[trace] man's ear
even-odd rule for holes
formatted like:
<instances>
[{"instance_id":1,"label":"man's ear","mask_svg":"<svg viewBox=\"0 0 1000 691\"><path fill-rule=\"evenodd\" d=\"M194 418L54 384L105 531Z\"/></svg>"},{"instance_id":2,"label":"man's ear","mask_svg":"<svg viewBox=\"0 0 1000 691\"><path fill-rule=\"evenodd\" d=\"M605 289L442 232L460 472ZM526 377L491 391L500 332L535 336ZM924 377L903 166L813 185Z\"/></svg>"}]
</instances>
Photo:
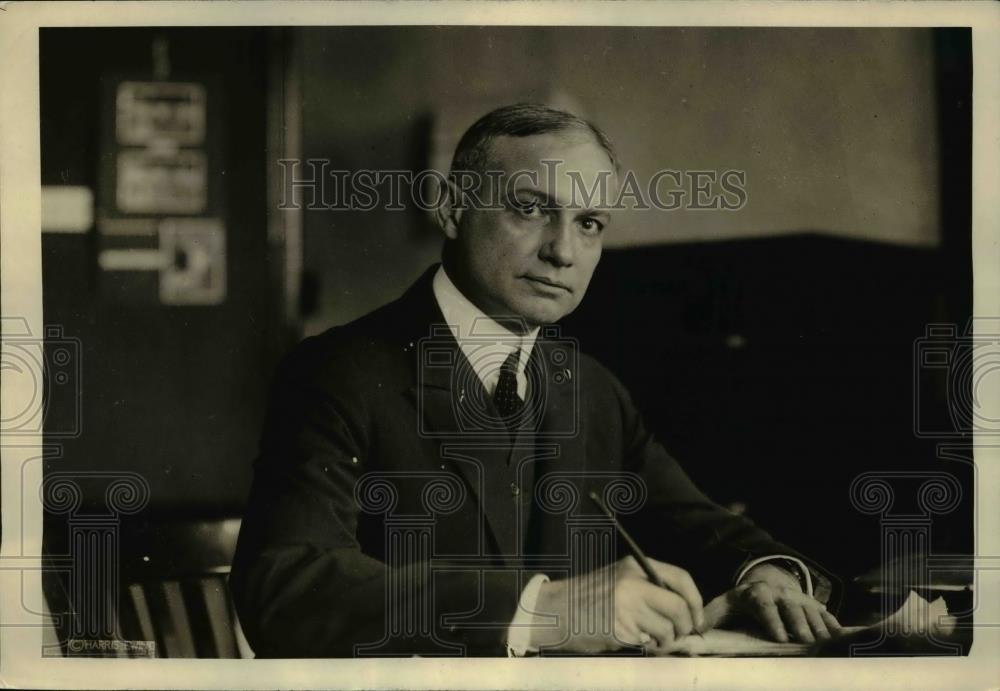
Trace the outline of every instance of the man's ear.
<instances>
[{"instance_id":1,"label":"man's ear","mask_svg":"<svg viewBox=\"0 0 1000 691\"><path fill-rule=\"evenodd\" d=\"M441 192L439 202L434 212L436 221L448 239L457 239L459 223L463 212L461 193L451 178L447 177L443 179L444 184L441 188Z\"/></svg>"}]
</instances>

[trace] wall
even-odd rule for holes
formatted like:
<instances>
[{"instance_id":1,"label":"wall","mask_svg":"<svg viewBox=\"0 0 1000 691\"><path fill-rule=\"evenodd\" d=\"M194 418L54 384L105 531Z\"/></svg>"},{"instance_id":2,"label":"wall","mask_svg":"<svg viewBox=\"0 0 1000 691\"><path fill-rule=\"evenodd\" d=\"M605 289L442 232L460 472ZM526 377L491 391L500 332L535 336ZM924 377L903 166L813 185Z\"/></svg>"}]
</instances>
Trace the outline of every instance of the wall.
<instances>
[{"instance_id":1,"label":"wall","mask_svg":"<svg viewBox=\"0 0 1000 691\"><path fill-rule=\"evenodd\" d=\"M963 321L971 273L968 262L968 131L968 35L954 47L951 97L936 103L931 35L924 31L708 30L413 28L297 29L302 83L303 153L342 168L423 168L471 118L502 102L556 98L576 103L615 138L626 164L644 176L662 165L675 168L746 167L751 201L740 213L636 212L618 222L589 298L569 323L631 389L654 427L712 495L724 501L749 498L754 516L807 515L813 506L843 512L847 485L860 468L919 468L931 455L911 431L913 343L928 321ZM282 288L269 277L265 173L279 155L266 149L265 35L257 29L169 30L177 69L216 71L225 81L228 109L221 148L226 162L226 213L231 253L230 300L219 309L123 304L102 291L108 284L95 267L94 234L43 236L46 323L61 325L82 343L84 433L48 468L138 470L154 482L153 508L174 512L239 510L249 483L268 380L286 333L276 307ZM305 331L348 321L396 296L438 255L440 238L421 212L305 212L305 262L319 300ZM129 39L107 40L109 30L45 30L41 42L42 183L97 186L100 73L128 68L147 73L150 41L167 30L124 30ZM811 482L814 472L773 484L758 468L796 470L803 459L837 472L823 477L822 495L781 496L783 484ZM866 544L851 544L851 571L878 554L872 531ZM805 520L780 528L797 545L818 538ZM953 148L946 176L938 172L936 113L943 113L941 149ZM843 549L840 523L826 520L830 554ZM949 229L950 255L937 247L938 226ZM811 230L821 233L797 238L756 238ZM951 195L939 196L938 176L953 186ZM834 442L825 438L833 419L840 425ZM754 463L734 464L749 449ZM952 212L938 220L946 196ZM657 336L639 342L637 329Z\"/></svg>"},{"instance_id":2,"label":"wall","mask_svg":"<svg viewBox=\"0 0 1000 691\"><path fill-rule=\"evenodd\" d=\"M488 108L518 100L569 102L604 128L615 142L626 165L644 182L659 169L746 170L748 202L739 212L682 210L625 212L605 238L609 248L687 241L718 240L813 231L904 245L931 246L938 244L938 178L932 36L929 30L546 27L355 27L300 29L303 73L303 156L330 159L333 168L424 168L439 155L431 141L455 141L463 128ZM306 268L318 285L318 309L306 326L310 332L352 319L400 293L438 253L438 234L418 212L305 212Z\"/></svg>"},{"instance_id":3,"label":"wall","mask_svg":"<svg viewBox=\"0 0 1000 691\"><path fill-rule=\"evenodd\" d=\"M224 123L218 140L225 185L220 214L225 221L228 259L226 300L220 305L163 305L156 300L156 274L147 271L148 292L141 291L136 272L108 272L97 269L98 240L96 228L81 234L42 234L45 324L61 326L66 337L79 340L79 359L73 363L80 384L81 435L61 443L63 457L48 463L47 469L77 472L126 470L141 473L151 484L150 508L163 511L221 512L241 509L249 488L268 381L287 337L278 307L281 286L269 278L265 166L265 35L262 29L49 29L40 32L41 185L78 185L99 189L102 75L126 72L146 80L152 76L151 46L158 37L168 40L173 71L178 75L216 75L226 86L210 104ZM46 426L51 432L78 412L70 399L54 399ZM94 486L91 498L100 503L104 487Z\"/></svg>"},{"instance_id":4,"label":"wall","mask_svg":"<svg viewBox=\"0 0 1000 691\"><path fill-rule=\"evenodd\" d=\"M968 257L942 247L968 248L967 188L958 181L946 200L942 188L968 168L967 101L962 69L953 68L956 85L948 97L931 30L835 29L374 27L302 30L304 157L330 159L332 169L421 169L447 159L463 128L492 107L521 100L561 103L596 121L615 141L624 165L643 181L660 169L746 170L748 202L740 211L624 211L605 236L607 250L583 306L562 325L623 379L655 432L711 497L748 505L751 516L842 573L857 573L879 559L879 534L870 520L850 508L848 488L859 472L872 469L945 469L971 484L967 470L935 459L933 445L913 435L913 344L930 321L965 321L964 296L971 284ZM306 323L308 333L348 321L399 295L439 253L439 233L422 213L305 211L305 267L318 291L316 309ZM936 525L938 548L960 552L969 547L970 504ZM940 160L950 145L955 150L945 176ZM857 536L845 550L842 534ZM952 62L968 56L956 47Z\"/></svg>"}]
</instances>

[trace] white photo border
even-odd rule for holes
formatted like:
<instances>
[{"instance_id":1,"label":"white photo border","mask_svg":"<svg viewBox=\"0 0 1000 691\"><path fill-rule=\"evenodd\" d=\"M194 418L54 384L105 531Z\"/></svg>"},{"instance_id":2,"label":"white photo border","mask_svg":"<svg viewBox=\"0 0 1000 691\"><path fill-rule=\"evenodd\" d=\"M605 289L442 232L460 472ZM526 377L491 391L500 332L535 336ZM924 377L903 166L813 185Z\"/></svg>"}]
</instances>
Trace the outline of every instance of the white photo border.
<instances>
[{"instance_id":1,"label":"white photo border","mask_svg":"<svg viewBox=\"0 0 1000 691\"><path fill-rule=\"evenodd\" d=\"M33 333L42 333L38 29L42 27L155 25L166 26L440 25L583 25L972 27L974 71L973 222L974 317L1000 316L1000 206L995 197L1000 185L1000 79L1000 4L980 2L633 2L472 2L415 0L408 2L104 2L0 3L0 292L3 314L25 317ZM859 688L983 688L1000 686L996 663L1000 649L1000 624L976 629L971 653L967 658L733 659L643 658L508 659L167 660L42 658L42 627L25 610L22 594L41 602L40 555L43 510L37 493L20 494L22 481L33 487L41 486L41 463L25 463L41 454L41 438L26 438L19 446L2 448L2 549L0 559L0 681L4 686L82 688L491 688L642 688L658 686L767 689L824 687ZM975 453L979 482L976 499L978 555L1000 555L1000 449L982 444ZM977 584L980 621L1000 623L1000 571L982 571ZM1000 380L985 393L991 419L1000 419ZM0 405L7 409L18 396L4 380Z\"/></svg>"}]
</instances>

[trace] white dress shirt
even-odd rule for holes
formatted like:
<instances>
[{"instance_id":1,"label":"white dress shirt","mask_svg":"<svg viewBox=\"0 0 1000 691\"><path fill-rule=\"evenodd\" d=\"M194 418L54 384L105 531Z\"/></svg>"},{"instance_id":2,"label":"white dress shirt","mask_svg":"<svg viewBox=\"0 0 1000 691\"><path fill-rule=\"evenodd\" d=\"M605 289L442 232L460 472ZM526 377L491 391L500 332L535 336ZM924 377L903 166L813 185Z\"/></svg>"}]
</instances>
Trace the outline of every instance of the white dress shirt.
<instances>
[{"instance_id":1,"label":"white dress shirt","mask_svg":"<svg viewBox=\"0 0 1000 691\"><path fill-rule=\"evenodd\" d=\"M432 286L435 297L447 324L458 343L463 353L490 396L492 396L499 378L500 366L515 348L521 350L516 374L518 395L525 401L528 393L528 382L525 369L539 331L538 326L523 335L516 334L495 321L484 313L459 291L441 266L433 278Z\"/></svg>"},{"instance_id":2,"label":"white dress shirt","mask_svg":"<svg viewBox=\"0 0 1000 691\"><path fill-rule=\"evenodd\" d=\"M435 298L448 326L469 363L491 398L496 387L502 363L515 348L521 349L516 373L518 394L522 400L527 400L528 384L525 369L539 332L537 327L522 335L512 332L485 314L458 289L441 265L433 278L432 287ZM508 629L507 643L509 656L522 656L533 650L529 647L531 627L540 587L550 579L543 574L538 574L528 581L520 597L518 609ZM814 594L810 572L801 561L794 557L783 555L769 555L753 560L744 566L736 580L737 585L753 566L774 559L785 559L796 563L804 576L805 590L810 595Z\"/></svg>"}]
</instances>

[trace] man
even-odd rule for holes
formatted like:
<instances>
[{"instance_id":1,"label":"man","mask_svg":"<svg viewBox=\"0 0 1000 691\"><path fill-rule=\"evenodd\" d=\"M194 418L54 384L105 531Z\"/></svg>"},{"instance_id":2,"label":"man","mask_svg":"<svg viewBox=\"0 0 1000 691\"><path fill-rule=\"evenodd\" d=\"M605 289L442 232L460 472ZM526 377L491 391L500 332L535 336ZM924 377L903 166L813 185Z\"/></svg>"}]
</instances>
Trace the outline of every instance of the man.
<instances>
[{"instance_id":1,"label":"man","mask_svg":"<svg viewBox=\"0 0 1000 691\"><path fill-rule=\"evenodd\" d=\"M617 157L608 139L596 127L575 116L541 106L521 104L492 111L472 126L458 145L436 218L445 236L441 266L433 267L400 299L346 326L304 341L287 360L276 378L252 491L231 578L237 608L252 647L261 656L328 656L422 654L520 655L542 653L669 652L679 639L740 615L756 619L774 639L813 642L840 626L820 601L829 596L829 582L816 567L754 526L709 501L646 429L620 382L551 327L581 302L597 264L617 188ZM627 550L591 493L602 498L647 553L660 585L653 584Z\"/></svg>"}]
</instances>

